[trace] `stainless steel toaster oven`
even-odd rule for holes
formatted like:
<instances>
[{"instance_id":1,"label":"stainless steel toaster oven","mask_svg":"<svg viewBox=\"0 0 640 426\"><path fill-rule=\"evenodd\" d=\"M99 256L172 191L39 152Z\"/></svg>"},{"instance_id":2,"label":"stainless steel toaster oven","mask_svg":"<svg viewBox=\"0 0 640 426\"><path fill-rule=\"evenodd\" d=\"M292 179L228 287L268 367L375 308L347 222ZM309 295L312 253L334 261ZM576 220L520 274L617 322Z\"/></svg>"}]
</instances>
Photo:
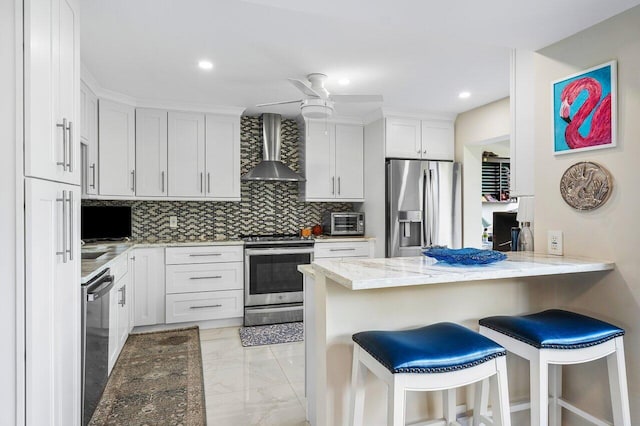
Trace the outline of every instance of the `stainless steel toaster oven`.
<instances>
[{"instance_id":1,"label":"stainless steel toaster oven","mask_svg":"<svg viewBox=\"0 0 640 426\"><path fill-rule=\"evenodd\" d=\"M365 231L365 220L364 213L360 212L327 212L323 217L323 231L325 235L340 236L357 236L364 235Z\"/></svg>"}]
</instances>

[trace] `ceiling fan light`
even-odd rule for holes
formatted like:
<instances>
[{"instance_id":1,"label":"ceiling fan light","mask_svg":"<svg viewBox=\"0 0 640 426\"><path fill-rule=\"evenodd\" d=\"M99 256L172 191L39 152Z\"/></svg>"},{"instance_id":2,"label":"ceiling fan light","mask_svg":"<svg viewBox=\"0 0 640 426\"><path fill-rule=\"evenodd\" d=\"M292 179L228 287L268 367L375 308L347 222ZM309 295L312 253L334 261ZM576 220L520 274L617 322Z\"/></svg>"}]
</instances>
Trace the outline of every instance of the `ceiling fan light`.
<instances>
[{"instance_id":1,"label":"ceiling fan light","mask_svg":"<svg viewBox=\"0 0 640 426\"><path fill-rule=\"evenodd\" d=\"M302 102L301 109L301 113L303 117L311 119L321 119L331 117L333 113L333 102L321 100L314 100L306 100Z\"/></svg>"}]
</instances>

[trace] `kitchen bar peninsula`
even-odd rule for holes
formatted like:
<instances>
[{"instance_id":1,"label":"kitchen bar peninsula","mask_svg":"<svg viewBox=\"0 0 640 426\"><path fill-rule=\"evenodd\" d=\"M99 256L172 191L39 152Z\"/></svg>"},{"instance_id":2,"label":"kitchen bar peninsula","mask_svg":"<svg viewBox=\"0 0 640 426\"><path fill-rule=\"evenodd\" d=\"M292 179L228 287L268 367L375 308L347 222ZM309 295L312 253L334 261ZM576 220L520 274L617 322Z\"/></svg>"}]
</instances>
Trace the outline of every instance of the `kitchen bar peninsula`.
<instances>
[{"instance_id":1,"label":"kitchen bar peninsula","mask_svg":"<svg viewBox=\"0 0 640 426\"><path fill-rule=\"evenodd\" d=\"M563 280L564 285L579 285L581 273L604 273L614 268L613 262L518 252L511 252L507 260L490 265L472 266L450 266L426 257L326 260L319 260L310 265L303 265L298 268L304 274L307 416L312 426L348 425L349 393L351 374L352 347L351 334L367 330L396 330L417 327L441 321L455 322L477 330L478 318L496 314L513 315L550 307L538 295L554 287L557 275L576 274L575 279ZM383 425L386 421L386 386L369 374L365 405L365 425ZM409 424L440 413L439 395L431 395L427 398L423 394L411 392L407 397L406 418ZM517 373L524 376L515 381L510 376L511 396L528 396L527 376L522 367Z\"/></svg>"}]
</instances>

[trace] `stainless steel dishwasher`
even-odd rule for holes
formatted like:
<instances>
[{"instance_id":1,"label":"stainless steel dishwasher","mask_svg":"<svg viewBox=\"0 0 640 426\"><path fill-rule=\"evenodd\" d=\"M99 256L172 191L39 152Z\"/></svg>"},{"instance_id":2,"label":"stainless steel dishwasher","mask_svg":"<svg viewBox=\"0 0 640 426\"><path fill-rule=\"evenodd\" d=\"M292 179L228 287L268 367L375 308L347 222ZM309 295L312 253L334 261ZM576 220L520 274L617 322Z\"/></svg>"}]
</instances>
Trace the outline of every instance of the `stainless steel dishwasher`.
<instances>
[{"instance_id":1,"label":"stainless steel dishwasher","mask_svg":"<svg viewBox=\"0 0 640 426\"><path fill-rule=\"evenodd\" d=\"M110 269L107 268L87 283L82 285L82 394L82 424L86 426L89 422L97 406L108 379L109 333L109 306L110 292L114 285L114 277L110 273Z\"/></svg>"}]
</instances>

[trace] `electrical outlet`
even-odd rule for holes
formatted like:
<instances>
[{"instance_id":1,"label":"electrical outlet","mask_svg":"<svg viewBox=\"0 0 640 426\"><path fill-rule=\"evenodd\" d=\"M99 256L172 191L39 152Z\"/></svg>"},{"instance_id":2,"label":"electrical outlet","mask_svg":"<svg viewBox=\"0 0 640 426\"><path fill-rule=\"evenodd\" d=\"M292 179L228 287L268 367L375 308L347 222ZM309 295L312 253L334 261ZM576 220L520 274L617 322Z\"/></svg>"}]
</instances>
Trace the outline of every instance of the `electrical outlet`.
<instances>
[{"instance_id":1,"label":"electrical outlet","mask_svg":"<svg viewBox=\"0 0 640 426\"><path fill-rule=\"evenodd\" d=\"M170 223L169 224L170 228L177 228L177 216L170 216Z\"/></svg>"},{"instance_id":2,"label":"electrical outlet","mask_svg":"<svg viewBox=\"0 0 640 426\"><path fill-rule=\"evenodd\" d=\"M563 255L563 235L562 231L554 231L550 230L548 233L548 254L559 255Z\"/></svg>"}]
</instances>

